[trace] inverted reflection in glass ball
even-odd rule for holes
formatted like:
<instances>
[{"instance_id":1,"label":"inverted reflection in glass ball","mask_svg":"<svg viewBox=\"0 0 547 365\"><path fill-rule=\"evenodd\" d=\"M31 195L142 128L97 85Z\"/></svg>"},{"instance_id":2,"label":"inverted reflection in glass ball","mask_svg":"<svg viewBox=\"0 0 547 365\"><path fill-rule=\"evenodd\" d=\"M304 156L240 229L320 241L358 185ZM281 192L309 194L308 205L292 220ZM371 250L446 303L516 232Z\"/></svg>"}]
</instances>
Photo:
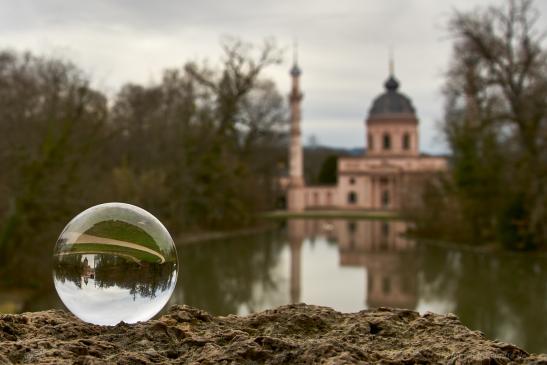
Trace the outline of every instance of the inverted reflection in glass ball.
<instances>
[{"instance_id":1,"label":"inverted reflection in glass ball","mask_svg":"<svg viewBox=\"0 0 547 365\"><path fill-rule=\"evenodd\" d=\"M53 261L53 276L55 288L59 296L68 309L79 318L87 322L103 325L114 325L120 322L133 323L150 319L162 309L169 299L175 287L178 273L176 248L170 235L161 222L148 212L138 207L122 203L107 203L92 207L79 214L66 225L55 246Z\"/></svg>"}]
</instances>

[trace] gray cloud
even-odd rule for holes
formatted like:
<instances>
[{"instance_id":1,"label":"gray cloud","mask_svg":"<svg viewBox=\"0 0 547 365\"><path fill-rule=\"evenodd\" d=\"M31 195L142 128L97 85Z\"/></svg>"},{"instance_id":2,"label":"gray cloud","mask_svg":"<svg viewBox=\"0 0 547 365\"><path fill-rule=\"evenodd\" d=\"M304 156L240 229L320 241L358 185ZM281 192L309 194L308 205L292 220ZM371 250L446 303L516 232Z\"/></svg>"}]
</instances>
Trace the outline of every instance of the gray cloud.
<instances>
[{"instance_id":1,"label":"gray cloud","mask_svg":"<svg viewBox=\"0 0 547 365\"><path fill-rule=\"evenodd\" d=\"M234 35L256 43L268 36L275 36L282 45L289 46L295 36L299 41L299 56L304 72L302 78L305 95L303 128L305 137L315 134L321 143L339 146L362 146L364 142L363 121L374 97L383 91L383 82L387 75L387 56L389 47L394 46L396 58L396 73L402 84L402 91L412 98L421 121L421 146L426 151L441 152L446 148L435 139L435 121L442 118L442 99L439 93L452 48L444 26L454 8L467 10L486 3L480 0L437 1L433 0L338 0L264 1L238 0L234 1L192 0L183 1L101 0L82 2L63 0L0 0L0 46L71 59L88 73L97 86L111 95L124 83L129 81L145 83L160 79L163 68L176 67L191 59L219 60L219 41L222 35ZM268 75L276 80L281 91L286 93L290 85L287 71L290 59L284 65L270 69ZM542 13L547 13L547 1L535 1Z\"/></svg>"}]
</instances>

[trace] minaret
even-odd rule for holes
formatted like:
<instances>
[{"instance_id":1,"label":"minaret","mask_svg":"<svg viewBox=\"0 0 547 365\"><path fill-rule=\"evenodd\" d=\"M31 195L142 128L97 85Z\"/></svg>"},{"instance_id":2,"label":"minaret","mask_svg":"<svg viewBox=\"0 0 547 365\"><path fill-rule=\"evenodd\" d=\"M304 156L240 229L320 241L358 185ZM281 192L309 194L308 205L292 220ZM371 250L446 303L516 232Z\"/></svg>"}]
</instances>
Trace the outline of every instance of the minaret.
<instances>
[{"instance_id":1,"label":"minaret","mask_svg":"<svg viewBox=\"0 0 547 365\"><path fill-rule=\"evenodd\" d=\"M304 186L303 171L303 156L301 142L301 133L300 129L301 113L301 102L303 95L300 90L300 79L301 71L298 65L296 47L294 53L293 65L290 71L292 82L291 92L289 98L291 117L289 156L289 177L288 202L288 210L293 211L300 211L304 209L304 199L303 190Z\"/></svg>"}]
</instances>

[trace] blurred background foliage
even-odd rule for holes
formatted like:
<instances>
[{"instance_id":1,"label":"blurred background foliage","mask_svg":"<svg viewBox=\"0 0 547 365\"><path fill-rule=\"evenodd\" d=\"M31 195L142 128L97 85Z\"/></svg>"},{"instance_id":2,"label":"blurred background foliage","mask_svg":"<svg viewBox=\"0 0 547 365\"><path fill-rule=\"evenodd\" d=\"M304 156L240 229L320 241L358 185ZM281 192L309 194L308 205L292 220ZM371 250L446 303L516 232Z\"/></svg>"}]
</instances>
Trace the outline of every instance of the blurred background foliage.
<instances>
[{"instance_id":1,"label":"blurred background foliage","mask_svg":"<svg viewBox=\"0 0 547 365\"><path fill-rule=\"evenodd\" d=\"M279 162L286 159L284 130L287 119L286 105L272 81L261 76L265 68L280 61L281 51L271 40L259 47L235 39L226 39L222 45L224 55L218 68L190 63L179 69L166 70L160 83L145 85L125 84L112 100L90 86L90 80L74 65L65 61L6 51L0 53L0 222L0 276L5 285L41 285L40 278L48 267L53 246L64 225L76 214L92 205L110 201L121 201L141 206L156 215L175 236L183 231L218 230L247 226L253 223L257 212L273 208L278 194L274 182L279 174ZM23 267L26 275L10 275Z\"/></svg>"},{"instance_id":2,"label":"blurred background foliage","mask_svg":"<svg viewBox=\"0 0 547 365\"><path fill-rule=\"evenodd\" d=\"M525 250L546 247L547 235L547 56L543 29L537 23L539 15L531 0L509 0L500 5L481 9L471 12L455 12L449 23L449 31L454 41L452 61L448 68L444 90L445 100L445 118L439 123L450 148L450 172L441 183L431 184L425 192L424 206L408 214L418 222L418 232L423 235L477 244L497 242L510 249Z\"/></svg>"},{"instance_id":3,"label":"blurred background foliage","mask_svg":"<svg viewBox=\"0 0 547 365\"><path fill-rule=\"evenodd\" d=\"M71 62L8 51L0 52L0 277L4 286L43 286L42 276L48 272L52 248L64 225L76 214L94 204L119 200L141 206L156 215L175 236L185 232L234 229L255 224L258 212L283 207L278 183L287 163L287 106L273 81L263 77L264 69L280 62L282 51L270 40L257 47L233 38L222 42L223 56L217 67L189 62L179 69L164 70L162 81L148 85L126 84L111 98L90 86L92 81ZM420 236L476 244L495 243L509 249L524 250L547 248L547 55L532 0L507 0L504 4L469 12L455 12L447 25L455 48L445 79L445 116L439 125L449 147L450 171L441 179L431 179L423 192L423 198L408 206L404 216L415 222L415 233ZM336 184L337 157L363 153L362 149L335 149L317 145L316 140L305 149L305 174L308 184ZM13 275L24 268L25 275Z\"/></svg>"}]
</instances>

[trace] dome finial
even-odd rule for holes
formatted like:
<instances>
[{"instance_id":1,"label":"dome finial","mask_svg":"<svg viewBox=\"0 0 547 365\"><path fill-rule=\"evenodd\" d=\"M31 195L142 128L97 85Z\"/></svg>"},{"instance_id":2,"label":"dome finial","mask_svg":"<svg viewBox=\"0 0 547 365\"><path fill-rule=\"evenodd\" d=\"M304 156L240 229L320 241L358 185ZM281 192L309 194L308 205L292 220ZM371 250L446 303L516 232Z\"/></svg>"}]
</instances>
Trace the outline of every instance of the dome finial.
<instances>
[{"instance_id":1,"label":"dome finial","mask_svg":"<svg viewBox=\"0 0 547 365\"><path fill-rule=\"evenodd\" d=\"M389 76L394 77L394 61L393 48L394 47L390 46L389 51Z\"/></svg>"},{"instance_id":2,"label":"dome finial","mask_svg":"<svg viewBox=\"0 0 547 365\"><path fill-rule=\"evenodd\" d=\"M384 85L388 92L394 92L398 90L399 84L394 75L394 64L393 49L390 45L389 50L389 74L388 78L384 84Z\"/></svg>"}]
</instances>

